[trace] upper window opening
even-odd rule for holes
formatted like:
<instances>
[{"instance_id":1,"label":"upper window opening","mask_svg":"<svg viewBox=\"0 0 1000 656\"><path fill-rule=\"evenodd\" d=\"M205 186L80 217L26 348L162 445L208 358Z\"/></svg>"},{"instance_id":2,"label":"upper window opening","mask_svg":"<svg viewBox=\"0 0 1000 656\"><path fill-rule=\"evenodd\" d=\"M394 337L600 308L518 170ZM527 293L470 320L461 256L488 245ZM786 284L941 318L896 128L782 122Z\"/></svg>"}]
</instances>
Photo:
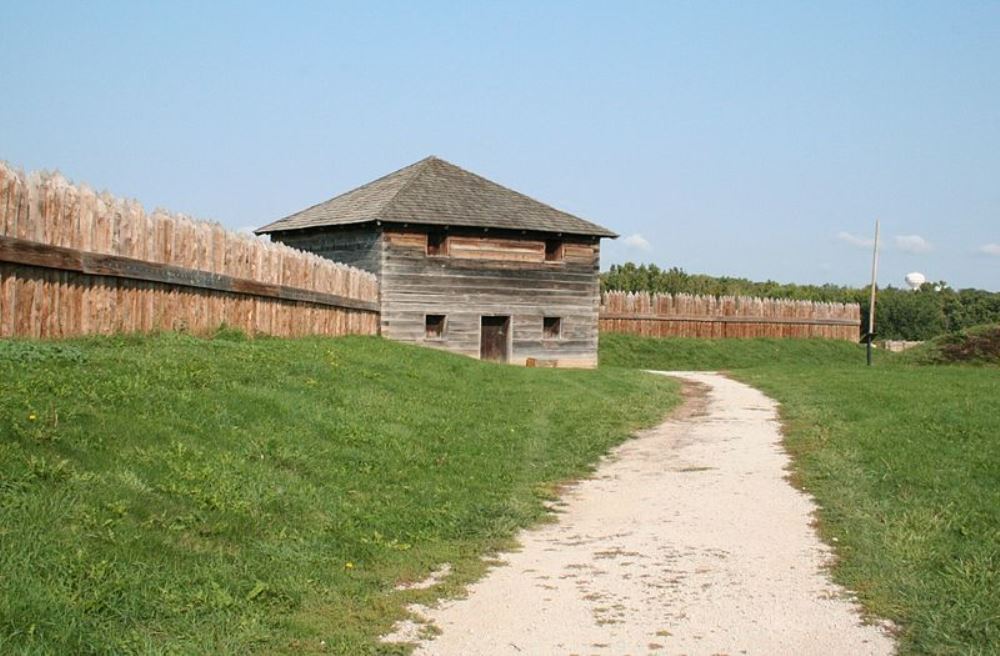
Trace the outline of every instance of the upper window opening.
<instances>
[{"instance_id":1,"label":"upper window opening","mask_svg":"<svg viewBox=\"0 0 1000 656\"><path fill-rule=\"evenodd\" d=\"M563 241L556 239L545 240L545 261L550 262L563 260Z\"/></svg>"},{"instance_id":2,"label":"upper window opening","mask_svg":"<svg viewBox=\"0 0 1000 656\"><path fill-rule=\"evenodd\" d=\"M561 337L561 317L543 317L543 337L546 339L557 339Z\"/></svg>"},{"instance_id":3,"label":"upper window opening","mask_svg":"<svg viewBox=\"0 0 1000 656\"><path fill-rule=\"evenodd\" d=\"M443 232L429 232L427 235L427 246L426 251L427 255L447 255L447 235Z\"/></svg>"},{"instance_id":4,"label":"upper window opening","mask_svg":"<svg viewBox=\"0 0 1000 656\"><path fill-rule=\"evenodd\" d=\"M445 315L426 315L425 320L426 337L431 338L440 338L444 335Z\"/></svg>"}]
</instances>

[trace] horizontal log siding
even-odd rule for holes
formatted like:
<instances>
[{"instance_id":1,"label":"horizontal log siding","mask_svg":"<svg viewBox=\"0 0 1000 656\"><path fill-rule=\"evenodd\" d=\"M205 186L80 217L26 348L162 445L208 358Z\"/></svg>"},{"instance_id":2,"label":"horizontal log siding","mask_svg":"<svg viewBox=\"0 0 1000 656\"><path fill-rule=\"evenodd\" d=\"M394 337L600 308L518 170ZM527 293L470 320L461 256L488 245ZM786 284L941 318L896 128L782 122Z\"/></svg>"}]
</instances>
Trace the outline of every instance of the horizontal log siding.
<instances>
[{"instance_id":1,"label":"horizontal log siding","mask_svg":"<svg viewBox=\"0 0 1000 656\"><path fill-rule=\"evenodd\" d=\"M498 260L532 262L540 263L544 261L545 251L544 242L523 240L489 238L478 236L464 236L454 235L447 238L445 246L447 252L451 257L456 258L483 260Z\"/></svg>"},{"instance_id":2,"label":"horizontal log siding","mask_svg":"<svg viewBox=\"0 0 1000 656\"><path fill-rule=\"evenodd\" d=\"M340 229L300 230L271 233L272 240L297 249L307 251L334 261L377 274L380 262L379 232L373 225Z\"/></svg>"},{"instance_id":3,"label":"horizontal log siding","mask_svg":"<svg viewBox=\"0 0 1000 656\"><path fill-rule=\"evenodd\" d=\"M424 233L386 228L382 239L380 284L382 311L382 334L386 337L478 357L480 344L480 318L484 315L511 315L511 363L523 364L530 358L571 366L595 366L597 362L597 322L599 302L598 262L600 249L596 244L567 242L562 262L544 262L544 242L539 240L458 235L448 235L448 256L426 256ZM440 338L425 337L425 314L446 314L445 334ZM543 339L543 317L561 317L561 338Z\"/></svg>"}]
</instances>

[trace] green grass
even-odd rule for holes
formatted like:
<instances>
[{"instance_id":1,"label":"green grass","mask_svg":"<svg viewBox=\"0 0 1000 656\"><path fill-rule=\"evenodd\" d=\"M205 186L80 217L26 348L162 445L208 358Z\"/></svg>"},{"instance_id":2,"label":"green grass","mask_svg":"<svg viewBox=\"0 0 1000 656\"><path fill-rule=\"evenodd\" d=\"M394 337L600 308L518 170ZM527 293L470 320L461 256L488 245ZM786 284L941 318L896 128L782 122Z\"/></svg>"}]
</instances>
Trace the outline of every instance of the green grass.
<instances>
[{"instance_id":1,"label":"green grass","mask_svg":"<svg viewBox=\"0 0 1000 656\"><path fill-rule=\"evenodd\" d=\"M725 369L780 401L786 429L786 446L793 457L795 479L820 502L820 532L836 549L835 579L856 591L869 613L898 622L901 654L983 655L1000 653L1000 374L993 368L958 366L913 366L907 359L880 352L873 368L864 367L864 351L855 346L793 340L779 344L760 340L693 343L689 340L643 340L632 337L602 336L602 363L640 366L637 354L648 353L655 369Z\"/></svg>"},{"instance_id":2,"label":"green grass","mask_svg":"<svg viewBox=\"0 0 1000 656\"><path fill-rule=\"evenodd\" d=\"M606 450L638 428L659 421L679 398L674 382L626 370L570 371L505 367L371 338L248 341L226 333L210 341L179 335L107 338L51 343L0 341L0 654L401 653L373 641L412 602L454 590L483 571L482 555L507 544L518 528L540 520L556 483L585 473ZM456 569L441 591L394 592L396 582L420 579L443 561Z\"/></svg>"},{"instance_id":3,"label":"green grass","mask_svg":"<svg viewBox=\"0 0 1000 656\"><path fill-rule=\"evenodd\" d=\"M600 336L600 356L602 365L661 370L727 370L758 366L806 364L819 365L858 363L865 361L865 346L850 342L837 340L760 338L741 340L710 340L690 338L654 339L614 333ZM895 354L877 353L878 358L890 358Z\"/></svg>"}]
</instances>

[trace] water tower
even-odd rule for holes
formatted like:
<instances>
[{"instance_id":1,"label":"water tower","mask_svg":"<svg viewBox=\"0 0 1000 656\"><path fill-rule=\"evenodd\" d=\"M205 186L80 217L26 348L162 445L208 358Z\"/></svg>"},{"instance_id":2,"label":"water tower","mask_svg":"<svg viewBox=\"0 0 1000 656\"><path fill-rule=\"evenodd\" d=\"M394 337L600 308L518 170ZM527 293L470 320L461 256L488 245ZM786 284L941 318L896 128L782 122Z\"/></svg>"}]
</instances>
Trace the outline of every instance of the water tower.
<instances>
[{"instance_id":1,"label":"water tower","mask_svg":"<svg viewBox=\"0 0 1000 656\"><path fill-rule=\"evenodd\" d=\"M910 272L905 277L905 281L911 290L918 290L926 281L924 274L917 272Z\"/></svg>"}]
</instances>

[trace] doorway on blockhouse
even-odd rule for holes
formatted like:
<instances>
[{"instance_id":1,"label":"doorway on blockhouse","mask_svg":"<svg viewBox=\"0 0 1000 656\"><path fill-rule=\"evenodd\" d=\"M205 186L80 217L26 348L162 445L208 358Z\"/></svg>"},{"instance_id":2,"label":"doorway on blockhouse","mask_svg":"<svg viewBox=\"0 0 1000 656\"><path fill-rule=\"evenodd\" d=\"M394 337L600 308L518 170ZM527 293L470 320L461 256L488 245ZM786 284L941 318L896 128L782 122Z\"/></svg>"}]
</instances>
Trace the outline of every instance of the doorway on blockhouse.
<instances>
[{"instance_id":1,"label":"doorway on blockhouse","mask_svg":"<svg viewBox=\"0 0 1000 656\"><path fill-rule=\"evenodd\" d=\"M510 316L481 316L480 359L502 362L508 362L509 348Z\"/></svg>"}]
</instances>

